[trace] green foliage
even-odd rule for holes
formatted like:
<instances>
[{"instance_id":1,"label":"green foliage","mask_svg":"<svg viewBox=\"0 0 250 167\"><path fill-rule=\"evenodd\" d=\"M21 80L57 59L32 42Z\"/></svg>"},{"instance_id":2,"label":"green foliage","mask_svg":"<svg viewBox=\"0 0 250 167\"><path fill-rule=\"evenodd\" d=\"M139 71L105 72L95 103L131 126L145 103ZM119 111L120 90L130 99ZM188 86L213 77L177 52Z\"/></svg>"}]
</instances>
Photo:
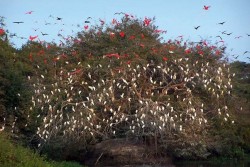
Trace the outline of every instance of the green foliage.
<instances>
[{"instance_id":1,"label":"green foliage","mask_svg":"<svg viewBox=\"0 0 250 167\"><path fill-rule=\"evenodd\" d=\"M19 167L80 167L80 165L76 163L72 162L65 162L67 161L59 162L47 161L45 157L41 157L38 153L36 153L33 151L18 145L11 143L10 140L6 134L0 133L0 166L7 167L14 167L12 166Z\"/></svg>"}]
</instances>

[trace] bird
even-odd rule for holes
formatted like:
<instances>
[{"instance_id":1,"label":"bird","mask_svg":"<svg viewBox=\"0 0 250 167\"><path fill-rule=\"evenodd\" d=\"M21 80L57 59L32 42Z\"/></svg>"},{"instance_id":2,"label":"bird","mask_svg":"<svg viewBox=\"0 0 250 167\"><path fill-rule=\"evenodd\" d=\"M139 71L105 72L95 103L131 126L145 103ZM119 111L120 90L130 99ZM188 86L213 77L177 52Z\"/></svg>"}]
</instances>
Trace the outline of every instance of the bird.
<instances>
[{"instance_id":1,"label":"bird","mask_svg":"<svg viewBox=\"0 0 250 167\"><path fill-rule=\"evenodd\" d=\"M17 22L12 22L18 24L25 23L22 21L15 21Z\"/></svg>"},{"instance_id":2,"label":"bird","mask_svg":"<svg viewBox=\"0 0 250 167\"><path fill-rule=\"evenodd\" d=\"M236 60L239 56L240 55L232 55L232 58L233 56Z\"/></svg>"},{"instance_id":3,"label":"bird","mask_svg":"<svg viewBox=\"0 0 250 167\"><path fill-rule=\"evenodd\" d=\"M85 21L85 23L90 23L90 21Z\"/></svg>"},{"instance_id":4,"label":"bird","mask_svg":"<svg viewBox=\"0 0 250 167\"><path fill-rule=\"evenodd\" d=\"M87 25L85 25L84 28L86 30L90 27Z\"/></svg>"},{"instance_id":5,"label":"bird","mask_svg":"<svg viewBox=\"0 0 250 167\"><path fill-rule=\"evenodd\" d=\"M219 31L223 34L226 34L226 31L221 31L223 32Z\"/></svg>"},{"instance_id":6,"label":"bird","mask_svg":"<svg viewBox=\"0 0 250 167\"><path fill-rule=\"evenodd\" d=\"M245 34L248 36L250 36L250 34Z\"/></svg>"},{"instance_id":7,"label":"bird","mask_svg":"<svg viewBox=\"0 0 250 167\"><path fill-rule=\"evenodd\" d=\"M235 37L235 39L238 39L242 37L243 36L239 36Z\"/></svg>"},{"instance_id":8,"label":"bird","mask_svg":"<svg viewBox=\"0 0 250 167\"><path fill-rule=\"evenodd\" d=\"M45 33L41 32L41 34L44 36L49 34Z\"/></svg>"},{"instance_id":9,"label":"bird","mask_svg":"<svg viewBox=\"0 0 250 167\"><path fill-rule=\"evenodd\" d=\"M57 16L56 20L62 20L62 18L58 17Z\"/></svg>"},{"instance_id":10,"label":"bird","mask_svg":"<svg viewBox=\"0 0 250 167\"><path fill-rule=\"evenodd\" d=\"M102 23L100 24L103 25L105 24L105 21L101 19L98 20Z\"/></svg>"},{"instance_id":11,"label":"bird","mask_svg":"<svg viewBox=\"0 0 250 167\"><path fill-rule=\"evenodd\" d=\"M4 34L5 34L5 30L1 28L0 29L0 36Z\"/></svg>"},{"instance_id":12,"label":"bird","mask_svg":"<svg viewBox=\"0 0 250 167\"><path fill-rule=\"evenodd\" d=\"M113 15L117 15L126 14L124 12L117 12Z\"/></svg>"},{"instance_id":13,"label":"bird","mask_svg":"<svg viewBox=\"0 0 250 167\"><path fill-rule=\"evenodd\" d=\"M194 27L194 29L198 30L199 27L200 29L200 26L196 26L198 27Z\"/></svg>"},{"instance_id":14,"label":"bird","mask_svg":"<svg viewBox=\"0 0 250 167\"><path fill-rule=\"evenodd\" d=\"M212 6L208 6L204 5L204 8L202 9L207 10Z\"/></svg>"},{"instance_id":15,"label":"bird","mask_svg":"<svg viewBox=\"0 0 250 167\"><path fill-rule=\"evenodd\" d=\"M15 36L17 36L17 34L15 33L11 33L10 36L11 38Z\"/></svg>"},{"instance_id":16,"label":"bird","mask_svg":"<svg viewBox=\"0 0 250 167\"><path fill-rule=\"evenodd\" d=\"M32 41L38 37L39 36L31 36L28 38Z\"/></svg>"},{"instance_id":17,"label":"bird","mask_svg":"<svg viewBox=\"0 0 250 167\"><path fill-rule=\"evenodd\" d=\"M224 33L227 35L231 35L233 33Z\"/></svg>"},{"instance_id":18,"label":"bird","mask_svg":"<svg viewBox=\"0 0 250 167\"><path fill-rule=\"evenodd\" d=\"M215 37L219 37L222 41L222 37L218 35L218 36Z\"/></svg>"},{"instance_id":19,"label":"bird","mask_svg":"<svg viewBox=\"0 0 250 167\"><path fill-rule=\"evenodd\" d=\"M224 22L226 21L222 22L218 23L218 24L222 25L227 22Z\"/></svg>"},{"instance_id":20,"label":"bird","mask_svg":"<svg viewBox=\"0 0 250 167\"><path fill-rule=\"evenodd\" d=\"M245 55L246 53L250 53L249 51L246 51L242 54Z\"/></svg>"},{"instance_id":21,"label":"bird","mask_svg":"<svg viewBox=\"0 0 250 167\"><path fill-rule=\"evenodd\" d=\"M35 11L29 11L24 14L31 14Z\"/></svg>"}]
</instances>

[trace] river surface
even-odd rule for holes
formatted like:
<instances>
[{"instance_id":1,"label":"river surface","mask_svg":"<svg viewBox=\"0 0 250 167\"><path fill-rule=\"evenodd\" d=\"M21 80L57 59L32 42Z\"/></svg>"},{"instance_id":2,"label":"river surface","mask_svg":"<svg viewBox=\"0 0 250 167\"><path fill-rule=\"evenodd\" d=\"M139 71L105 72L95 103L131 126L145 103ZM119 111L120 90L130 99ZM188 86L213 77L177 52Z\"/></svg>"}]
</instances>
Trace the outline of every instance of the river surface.
<instances>
[{"instance_id":1,"label":"river surface","mask_svg":"<svg viewBox=\"0 0 250 167\"><path fill-rule=\"evenodd\" d=\"M210 161L212 162L197 162L193 161L189 162L175 162L175 167L250 167L250 160L243 160L237 161L233 160L229 160L227 161L219 162L215 161L217 162Z\"/></svg>"},{"instance_id":2,"label":"river surface","mask_svg":"<svg viewBox=\"0 0 250 167\"><path fill-rule=\"evenodd\" d=\"M229 160L227 161L220 162L216 161L216 162L211 161L207 162L201 161L192 161L178 162L174 162L173 165L125 165L121 167L250 167L250 160L243 160L237 161L233 160ZM112 167L110 166L104 166L107 167Z\"/></svg>"}]
</instances>

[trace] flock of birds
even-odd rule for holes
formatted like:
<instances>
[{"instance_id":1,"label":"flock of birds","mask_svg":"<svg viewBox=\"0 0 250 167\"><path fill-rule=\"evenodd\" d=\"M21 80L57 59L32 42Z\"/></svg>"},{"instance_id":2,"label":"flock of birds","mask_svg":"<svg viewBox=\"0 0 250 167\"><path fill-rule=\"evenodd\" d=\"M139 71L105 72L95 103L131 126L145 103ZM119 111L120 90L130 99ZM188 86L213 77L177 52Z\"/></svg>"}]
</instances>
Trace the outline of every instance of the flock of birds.
<instances>
[{"instance_id":1,"label":"flock of birds","mask_svg":"<svg viewBox=\"0 0 250 167\"><path fill-rule=\"evenodd\" d=\"M65 26L63 27L69 26L64 23L63 22L63 18L61 17L57 17L50 15L49 14L49 18L52 19L54 19L49 22L45 21L44 24L48 26L51 25L51 26L57 24L61 27ZM30 40L32 41L36 39L40 41L39 37L40 37L39 33L33 36L31 34L29 38L22 36L20 36L16 33L11 33L8 35L12 38L15 37L21 39ZM234 34L233 33L233 32L222 31L221 34L222 35L218 35L215 37L220 39L215 43L221 43L224 45L223 35L229 36ZM83 27L84 30L88 30L92 21L92 17L87 17L85 21L84 22L85 25ZM249 53L250 53L250 51L245 51L243 52L245 53L232 55L232 56L235 60L238 59L239 56L244 56ZM126 17L130 17L134 18L135 16L122 12L118 12L114 14L117 15L122 15ZM59 30L57 35L65 39L68 38L62 35L62 34L64 30L63 28ZM40 32L41 36L50 36L50 34L42 31L41 29ZM208 5L204 5L203 8L203 10L207 11L212 7ZM26 22L22 21L14 21L11 23L16 24L23 24ZM29 11L25 12L25 15L31 15L35 12L33 11ZM105 20L101 19L99 19L99 22L103 25L105 24ZM227 22L225 21L224 21L216 24L223 26ZM243 35L239 35L241 36L235 36L234 39L238 39L243 38ZM194 29L197 30L201 28L201 25L197 25L199 26L194 26ZM34 33L37 33L39 30L39 28L33 28ZM147 20L146 20L145 24L149 25L151 20L149 19ZM80 28L82 27L78 23L77 27ZM112 19L114 20L111 22L115 22L117 23L116 19ZM250 34L246 33L246 36L249 37L250 35ZM250 56L245 57L250 60ZM1 31L4 31L1 28L0 33L1 35ZM52 41L56 41L55 37ZM35 23L38 23L38 21L35 21ZM74 25L72 24L72 26L76 26ZM74 33L73 29L72 32L73 33Z\"/></svg>"},{"instance_id":2,"label":"flock of birds","mask_svg":"<svg viewBox=\"0 0 250 167\"><path fill-rule=\"evenodd\" d=\"M153 133L157 133L161 135L188 134L192 131L200 132L206 130L209 124L207 114L208 104L203 103L201 99L197 101L196 88L203 90L208 98L212 99L216 99L217 104L214 104L214 115L222 119L227 122L234 123L225 100L231 93L232 86L230 70L227 64L222 62L218 62L217 66L212 66L203 59L194 60L185 56L170 60L164 57L161 63L152 62L150 63L141 61L125 63L118 67L112 68L121 55L116 56L107 54L102 58L109 62L106 68L96 60L95 65L85 64L81 62L74 61L70 62L66 60L64 63L64 68L57 66L53 69L42 69L37 65L38 76L28 77L28 80L33 83L34 93L31 100L30 114L35 111L39 112L38 119L42 119L42 124L37 130L37 135L42 139L41 143L45 142L54 137L58 136L80 138L83 136L89 137L95 137L100 136L104 138L113 137L120 133L138 135L147 135ZM187 48L183 54L186 55L198 49L199 51L199 44L208 45L206 41L202 41L193 48ZM60 71L51 82L48 80L47 75L56 69ZM84 29L87 31L92 18L88 17L85 22ZM143 22L145 26L149 26L152 20L146 17ZM29 41L39 40L39 35L29 36ZM122 12L114 14L134 18L134 16ZM64 18L51 16L49 17L61 23ZM73 38L63 37L60 30L57 34L67 40L71 40ZM221 35L233 35L224 30ZM117 20L113 19L111 24L120 24ZM23 21L14 21L13 24L23 24ZM175 51L169 49L168 54L175 54ZM99 19L101 25L106 24L104 20ZM207 56L200 50L200 57ZM210 6L204 6L203 10L209 10ZM221 39L219 42L224 43L222 36L216 36ZM24 14L33 14L34 11L29 11ZM47 33L41 32L41 36L47 36ZM19 37L15 33L9 37ZM46 22L45 25L49 25L53 23ZM80 42L74 39L75 44ZM197 31L201 26L196 26ZM227 22L221 22L220 26ZM238 36L234 38L242 38L242 36ZM121 38L125 35L120 33ZM104 76L101 72L106 71ZM165 33L159 30L158 33ZM221 54L217 49L216 53ZM111 38L116 34L111 34ZM14 120L13 127L16 125ZM37 32L38 28L33 30ZM248 54L247 50L244 54Z\"/></svg>"},{"instance_id":3,"label":"flock of birds","mask_svg":"<svg viewBox=\"0 0 250 167\"><path fill-rule=\"evenodd\" d=\"M209 121L207 115L208 104L203 103L201 99L198 101L195 91L200 85L206 93L207 98L216 99L217 104L214 104L214 111L209 111L214 113L215 117L219 117L227 122L234 123L227 105L224 100L230 95L232 87L230 70L226 64L221 64L216 67L212 66L212 68L208 62L196 60L194 63L192 59L180 57L172 62L166 61L159 64L153 62L149 63L144 62L129 64L125 64L118 69L107 70L105 75L99 75L104 68L102 64L86 65L79 63L74 65L81 70L76 72L69 72L64 69L60 69L60 75L51 83L47 83L46 74L41 74L34 83L35 94L32 98L33 105L30 109L30 113L37 109L41 113L37 117L42 117L43 121L42 126L38 128L37 133L44 143L52 138L60 135L64 138L68 138L72 137L76 139L83 137L88 138L89 136L96 137L110 138L122 133L126 136L130 134L139 136L158 133L159 135L188 134L192 131L196 131L197 134L202 131L204 132L209 125ZM113 59L108 66L109 69L112 65L117 59ZM33 80L30 76L28 79Z\"/></svg>"}]
</instances>

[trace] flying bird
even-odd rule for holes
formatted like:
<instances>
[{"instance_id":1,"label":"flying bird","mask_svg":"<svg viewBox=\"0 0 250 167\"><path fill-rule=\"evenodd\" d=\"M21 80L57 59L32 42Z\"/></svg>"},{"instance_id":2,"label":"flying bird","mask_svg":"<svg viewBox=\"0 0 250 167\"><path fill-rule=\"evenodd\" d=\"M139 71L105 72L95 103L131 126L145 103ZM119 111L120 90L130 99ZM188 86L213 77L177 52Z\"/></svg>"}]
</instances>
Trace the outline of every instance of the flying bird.
<instances>
[{"instance_id":1,"label":"flying bird","mask_svg":"<svg viewBox=\"0 0 250 167\"><path fill-rule=\"evenodd\" d=\"M249 51L246 51L242 54L245 55L246 53L250 53Z\"/></svg>"},{"instance_id":2,"label":"flying bird","mask_svg":"<svg viewBox=\"0 0 250 167\"><path fill-rule=\"evenodd\" d=\"M200 26L196 26L198 27L194 27L194 29L198 30L199 27L200 29Z\"/></svg>"},{"instance_id":3,"label":"flying bird","mask_svg":"<svg viewBox=\"0 0 250 167\"><path fill-rule=\"evenodd\" d=\"M245 34L248 36L250 36L250 34Z\"/></svg>"},{"instance_id":4,"label":"flying bird","mask_svg":"<svg viewBox=\"0 0 250 167\"><path fill-rule=\"evenodd\" d=\"M58 17L57 16L56 20L62 20L62 18Z\"/></svg>"},{"instance_id":5,"label":"flying bird","mask_svg":"<svg viewBox=\"0 0 250 167\"><path fill-rule=\"evenodd\" d=\"M227 35L231 35L233 33L224 33Z\"/></svg>"},{"instance_id":6,"label":"flying bird","mask_svg":"<svg viewBox=\"0 0 250 167\"><path fill-rule=\"evenodd\" d=\"M38 37L39 36L31 36L28 38L32 41Z\"/></svg>"},{"instance_id":7,"label":"flying bird","mask_svg":"<svg viewBox=\"0 0 250 167\"><path fill-rule=\"evenodd\" d=\"M212 6L208 6L204 5L204 8L202 9L207 10Z\"/></svg>"},{"instance_id":8,"label":"flying bird","mask_svg":"<svg viewBox=\"0 0 250 167\"><path fill-rule=\"evenodd\" d=\"M49 34L41 32L42 35L45 36Z\"/></svg>"},{"instance_id":9,"label":"flying bird","mask_svg":"<svg viewBox=\"0 0 250 167\"><path fill-rule=\"evenodd\" d=\"M19 21L15 21L17 22L12 22L18 24L24 23L25 22Z\"/></svg>"},{"instance_id":10,"label":"flying bird","mask_svg":"<svg viewBox=\"0 0 250 167\"><path fill-rule=\"evenodd\" d=\"M85 21L85 23L90 23L90 21Z\"/></svg>"},{"instance_id":11,"label":"flying bird","mask_svg":"<svg viewBox=\"0 0 250 167\"><path fill-rule=\"evenodd\" d=\"M233 56L236 60L239 56L240 55L234 55L236 56L232 55L232 58Z\"/></svg>"},{"instance_id":12,"label":"flying bird","mask_svg":"<svg viewBox=\"0 0 250 167\"><path fill-rule=\"evenodd\" d=\"M221 31L223 32L219 31L223 34L226 34L226 31Z\"/></svg>"},{"instance_id":13,"label":"flying bird","mask_svg":"<svg viewBox=\"0 0 250 167\"><path fill-rule=\"evenodd\" d=\"M224 22L226 21L222 22L218 23L218 24L222 25L227 22Z\"/></svg>"},{"instance_id":14,"label":"flying bird","mask_svg":"<svg viewBox=\"0 0 250 167\"><path fill-rule=\"evenodd\" d=\"M218 36L215 37L219 37L222 41L222 37L218 35Z\"/></svg>"},{"instance_id":15,"label":"flying bird","mask_svg":"<svg viewBox=\"0 0 250 167\"><path fill-rule=\"evenodd\" d=\"M235 39L238 39L242 37L243 36L236 36Z\"/></svg>"},{"instance_id":16,"label":"flying bird","mask_svg":"<svg viewBox=\"0 0 250 167\"><path fill-rule=\"evenodd\" d=\"M24 14L31 14L35 11L29 11Z\"/></svg>"},{"instance_id":17,"label":"flying bird","mask_svg":"<svg viewBox=\"0 0 250 167\"><path fill-rule=\"evenodd\" d=\"M118 15L125 14L124 12L117 12L113 15L117 15L118 13Z\"/></svg>"}]
</instances>

